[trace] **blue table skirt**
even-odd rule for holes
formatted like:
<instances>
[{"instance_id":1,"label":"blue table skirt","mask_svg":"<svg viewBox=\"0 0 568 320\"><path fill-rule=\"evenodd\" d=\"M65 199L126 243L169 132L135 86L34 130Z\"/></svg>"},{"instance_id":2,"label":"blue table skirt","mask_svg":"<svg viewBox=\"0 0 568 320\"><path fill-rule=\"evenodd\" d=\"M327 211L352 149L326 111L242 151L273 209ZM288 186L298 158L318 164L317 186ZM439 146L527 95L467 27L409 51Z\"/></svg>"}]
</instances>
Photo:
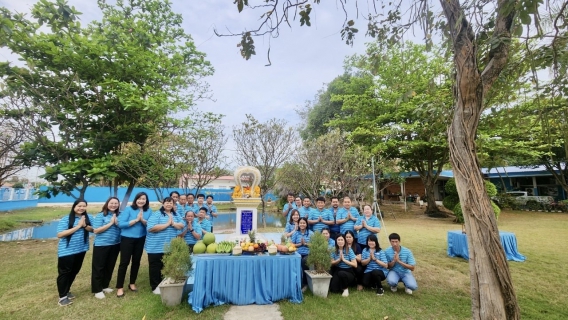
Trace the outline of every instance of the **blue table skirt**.
<instances>
[{"instance_id":1,"label":"blue table skirt","mask_svg":"<svg viewBox=\"0 0 568 320\"><path fill-rule=\"evenodd\" d=\"M221 305L227 303L237 305L260 304L271 304L277 300L288 299L294 303L301 303L303 299L301 288L301 279L302 271L300 254L290 255L279 255L271 256L267 255L251 256L201 255L194 255L195 265L193 291L189 296L188 301L192 306L193 310L198 313L202 311L204 307L211 305Z\"/></svg>"},{"instance_id":2,"label":"blue table skirt","mask_svg":"<svg viewBox=\"0 0 568 320\"><path fill-rule=\"evenodd\" d=\"M448 231L447 236L448 245L447 252L448 256L453 257L459 256L469 260L469 256L467 238L466 234L463 234L462 231ZM518 252L517 246L517 242L515 234L510 232L499 232L500 236L501 243L503 247L506 254L507 260L522 262L526 260L526 257Z\"/></svg>"}]
</instances>

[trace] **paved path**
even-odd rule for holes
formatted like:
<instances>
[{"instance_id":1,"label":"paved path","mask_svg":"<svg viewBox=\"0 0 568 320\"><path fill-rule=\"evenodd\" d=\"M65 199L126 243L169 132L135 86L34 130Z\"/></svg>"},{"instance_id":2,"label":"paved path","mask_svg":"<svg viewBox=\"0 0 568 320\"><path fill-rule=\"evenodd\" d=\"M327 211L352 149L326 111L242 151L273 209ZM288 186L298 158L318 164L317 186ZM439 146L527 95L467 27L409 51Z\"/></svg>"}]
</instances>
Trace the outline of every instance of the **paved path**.
<instances>
[{"instance_id":1,"label":"paved path","mask_svg":"<svg viewBox=\"0 0 568 320\"><path fill-rule=\"evenodd\" d=\"M231 306L228 312L224 316L224 320L266 320L268 319L273 320L284 320L279 310L279 304L272 304L270 305L257 305L235 306Z\"/></svg>"}]
</instances>

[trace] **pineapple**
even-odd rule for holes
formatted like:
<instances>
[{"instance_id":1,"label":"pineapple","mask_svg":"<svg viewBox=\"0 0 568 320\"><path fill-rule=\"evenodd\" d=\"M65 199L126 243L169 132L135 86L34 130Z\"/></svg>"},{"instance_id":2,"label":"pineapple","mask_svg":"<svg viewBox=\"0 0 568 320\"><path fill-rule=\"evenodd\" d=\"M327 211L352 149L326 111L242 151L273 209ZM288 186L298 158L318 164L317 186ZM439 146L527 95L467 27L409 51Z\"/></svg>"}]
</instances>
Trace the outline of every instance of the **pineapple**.
<instances>
[{"instance_id":1,"label":"pineapple","mask_svg":"<svg viewBox=\"0 0 568 320\"><path fill-rule=\"evenodd\" d=\"M249 239L250 237L250 242L252 243L256 243L256 234L255 230L250 230L248 233Z\"/></svg>"},{"instance_id":2,"label":"pineapple","mask_svg":"<svg viewBox=\"0 0 568 320\"><path fill-rule=\"evenodd\" d=\"M282 245L286 244L287 239L285 234L282 234L281 236L281 240L280 244Z\"/></svg>"}]
</instances>

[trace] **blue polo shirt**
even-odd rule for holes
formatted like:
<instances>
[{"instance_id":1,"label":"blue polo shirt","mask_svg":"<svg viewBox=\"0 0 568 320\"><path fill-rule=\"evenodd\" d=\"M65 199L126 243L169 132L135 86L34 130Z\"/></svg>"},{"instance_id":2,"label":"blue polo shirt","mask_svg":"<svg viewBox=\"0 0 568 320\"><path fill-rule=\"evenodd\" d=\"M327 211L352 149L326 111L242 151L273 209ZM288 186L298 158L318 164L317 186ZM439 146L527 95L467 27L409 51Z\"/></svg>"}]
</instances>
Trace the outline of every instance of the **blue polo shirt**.
<instances>
[{"instance_id":1,"label":"blue polo shirt","mask_svg":"<svg viewBox=\"0 0 568 320\"><path fill-rule=\"evenodd\" d=\"M349 212L348 210L344 208L340 208L337 215L336 219L338 220L342 220L347 218L348 213L351 213L351 216L357 218L357 220L360 216L357 209L353 207L350 207ZM344 223L339 225L341 234L345 234L346 231L352 231L357 237L357 234L354 229L355 221L349 220Z\"/></svg>"},{"instance_id":2,"label":"blue polo shirt","mask_svg":"<svg viewBox=\"0 0 568 320\"><path fill-rule=\"evenodd\" d=\"M176 212L177 213L184 217L186 212L188 211L190 207L186 204L182 205L178 203L177 205Z\"/></svg>"},{"instance_id":3,"label":"blue polo shirt","mask_svg":"<svg viewBox=\"0 0 568 320\"><path fill-rule=\"evenodd\" d=\"M58 248L58 257L62 257L80 253L85 252L89 250L89 236L85 242L84 235L84 230L85 229L81 228L69 236L69 242L67 241L67 237L59 239ZM57 233L64 231L68 229L69 219L69 215L65 215L59 222L57 228ZM76 227L80 220L80 217L75 216L73 227ZM92 225L94 218L90 214L87 214Z\"/></svg>"},{"instance_id":4,"label":"blue polo shirt","mask_svg":"<svg viewBox=\"0 0 568 320\"><path fill-rule=\"evenodd\" d=\"M399 258L403 263L415 266L416 264L414 257L412 253L408 248L401 246L399 254ZM412 271L401 266L397 261L391 269L391 271L395 271L399 273L408 273ZM392 262L395 254L394 250L392 246L384 250L386 256L387 262Z\"/></svg>"},{"instance_id":5,"label":"blue polo shirt","mask_svg":"<svg viewBox=\"0 0 568 320\"><path fill-rule=\"evenodd\" d=\"M102 233L95 234L94 246L109 246L114 245L120 243L121 229L116 225L114 224ZM105 216L101 211L95 218L93 223L93 228L96 229L108 224L109 224L114 214L109 213Z\"/></svg>"},{"instance_id":6,"label":"blue polo shirt","mask_svg":"<svg viewBox=\"0 0 568 320\"><path fill-rule=\"evenodd\" d=\"M188 211L192 211L197 217L197 215L199 211L199 206L195 203L191 204L193 205L186 204L186 212Z\"/></svg>"},{"instance_id":7,"label":"blue polo shirt","mask_svg":"<svg viewBox=\"0 0 568 320\"><path fill-rule=\"evenodd\" d=\"M362 225L362 221L365 220L367 225L367 226L380 228L380 222L377 217L376 217L372 215L370 218L366 219L365 215L360 217L359 218L355 224L355 225L359 226ZM363 228L359 230L358 235L358 240L357 238L358 243L365 245L367 241L367 237L372 234L374 234L365 227L363 227Z\"/></svg>"},{"instance_id":8,"label":"blue polo shirt","mask_svg":"<svg viewBox=\"0 0 568 320\"><path fill-rule=\"evenodd\" d=\"M196 221L200 224L202 231L211 232L212 228L211 221L207 219L204 218L202 221L199 221L199 219L194 220Z\"/></svg>"},{"instance_id":9,"label":"blue polo shirt","mask_svg":"<svg viewBox=\"0 0 568 320\"><path fill-rule=\"evenodd\" d=\"M333 207L331 207L328 209L331 214L332 219L334 222L334 224L330 226L329 225L331 233L340 233L340 225L339 225L336 223L338 214L341 209L341 208L338 207L335 211Z\"/></svg>"},{"instance_id":10,"label":"blue polo shirt","mask_svg":"<svg viewBox=\"0 0 568 320\"><path fill-rule=\"evenodd\" d=\"M136 219L138 215L140 209L134 209L129 205L118 217L119 225L120 230L121 228L121 236L132 238L140 238L146 236L146 226L143 225L142 222L138 222L131 226L129 226L129 222ZM152 210L150 208L143 212L143 216L144 220L148 220L152 214Z\"/></svg>"},{"instance_id":11,"label":"blue polo shirt","mask_svg":"<svg viewBox=\"0 0 568 320\"><path fill-rule=\"evenodd\" d=\"M187 229L188 230L185 235L184 238L187 244L194 244L198 241L193 235L193 233L189 232L189 229L193 229L196 233L202 235L202 230L201 225L196 218L195 220L194 218L191 228L188 228L188 226L187 221L183 220L184 225L184 229L182 229L182 232L186 230Z\"/></svg>"},{"instance_id":12,"label":"blue polo shirt","mask_svg":"<svg viewBox=\"0 0 568 320\"><path fill-rule=\"evenodd\" d=\"M334 220L330 212L326 209L321 210L317 209L315 209L310 212L310 217L309 215L308 220L317 220L321 216L323 221L330 221ZM318 223L312 225L312 229L315 233L315 231L320 231L321 233L321 229L322 229L327 226L327 225L322 222L318 222Z\"/></svg>"},{"instance_id":13,"label":"blue polo shirt","mask_svg":"<svg viewBox=\"0 0 568 320\"><path fill-rule=\"evenodd\" d=\"M148 253L152 254L157 253L164 253L164 249L165 245L170 243L181 231L176 229L172 226L168 226L166 229L156 232L150 232L149 230L153 227L157 225L167 223L169 220L169 216L166 214L162 214L159 210L148 219L147 226L147 234L145 244L145 249ZM174 223L182 223L183 221L178 214L174 214L173 219Z\"/></svg>"},{"instance_id":14,"label":"blue polo shirt","mask_svg":"<svg viewBox=\"0 0 568 320\"><path fill-rule=\"evenodd\" d=\"M383 272L386 277L389 271L385 268L381 266L373 260L371 260L367 265L365 270L364 273L366 273L370 272L374 270L379 270ZM386 251L382 250L378 252L375 252L375 258L377 258L381 261L385 263L388 263L385 252ZM367 248L363 250L361 260L365 260L370 258L370 250L371 249Z\"/></svg>"},{"instance_id":15,"label":"blue polo shirt","mask_svg":"<svg viewBox=\"0 0 568 320\"><path fill-rule=\"evenodd\" d=\"M301 217L309 218L310 214L313 209L314 208L309 207L307 208L304 206L298 209L298 210L300 214L300 218ZM289 222L289 219L288 220Z\"/></svg>"},{"instance_id":16,"label":"blue polo shirt","mask_svg":"<svg viewBox=\"0 0 568 320\"><path fill-rule=\"evenodd\" d=\"M289 233L293 231L295 227L295 224L290 224L288 221L285 228L285 233Z\"/></svg>"},{"instance_id":17,"label":"blue polo shirt","mask_svg":"<svg viewBox=\"0 0 568 320\"><path fill-rule=\"evenodd\" d=\"M212 225L213 227L213 221L214 217L210 214L213 212L213 213L217 213L218 212L216 206L212 204L210 208L207 204L203 204L205 205L203 206L207 208L207 212L206 214L210 216L211 227Z\"/></svg>"},{"instance_id":18,"label":"blue polo shirt","mask_svg":"<svg viewBox=\"0 0 568 320\"><path fill-rule=\"evenodd\" d=\"M347 252L346 254L344 250L344 255L348 261L352 261L356 259L356 255L355 254L351 248L349 248L348 254ZM341 260L337 266L340 268L347 269L352 268L351 266L342 261ZM340 255L337 251L338 250L333 250L331 254L331 256L332 260L336 260L339 259Z\"/></svg>"},{"instance_id":19,"label":"blue polo shirt","mask_svg":"<svg viewBox=\"0 0 568 320\"><path fill-rule=\"evenodd\" d=\"M329 240L328 238L328 247L333 250L335 250L335 240L330 238Z\"/></svg>"},{"instance_id":20,"label":"blue polo shirt","mask_svg":"<svg viewBox=\"0 0 568 320\"><path fill-rule=\"evenodd\" d=\"M300 244L302 239L303 238L306 244L310 242L311 236L313 236L313 231L309 230L305 230L304 234L299 230L292 235L291 239L292 243L296 244ZM303 255L307 255L309 252L309 248L307 245L303 245L299 247L298 246L296 252L303 256Z\"/></svg>"},{"instance_id":21,"label":"blue polo shirt","mask_svg":"<svg viewBox=\"0 0 568 320\"><path fill-rule=\"evenodd\" d=\"M289 221L290 219L291 213L291 209L290 212L288 212L289 206L290 208L289 203L286 203L283 208L282 212L285 213L287 213L287 216L286 221ZM297 209L297 207L295 203L293 201L291 208L292 206L292 209Z\"/></svg>"}]
</instances>

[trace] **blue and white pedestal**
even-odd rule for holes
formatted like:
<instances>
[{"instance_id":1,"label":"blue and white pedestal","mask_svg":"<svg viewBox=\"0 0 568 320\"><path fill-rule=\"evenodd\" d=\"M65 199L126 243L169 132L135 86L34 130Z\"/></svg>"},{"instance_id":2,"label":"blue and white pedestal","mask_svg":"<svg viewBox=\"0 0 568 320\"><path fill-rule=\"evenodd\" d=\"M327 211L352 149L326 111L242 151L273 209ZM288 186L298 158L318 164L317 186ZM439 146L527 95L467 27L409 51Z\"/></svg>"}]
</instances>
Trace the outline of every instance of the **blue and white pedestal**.
<instances>
[{"instance_id":1,"label":"blue and white pedestal","mask_svg":"<svg viewBox=\"0 0 568 320\"><path fill-rule=\"evenodd\" d=\"M260 198L241 198L232 200L237 209L236 216L236 224L235 233L238 235L248 235L249 230L257 230L258 212L257 207L262 202Z\"/></svg>"}]
</instances>

